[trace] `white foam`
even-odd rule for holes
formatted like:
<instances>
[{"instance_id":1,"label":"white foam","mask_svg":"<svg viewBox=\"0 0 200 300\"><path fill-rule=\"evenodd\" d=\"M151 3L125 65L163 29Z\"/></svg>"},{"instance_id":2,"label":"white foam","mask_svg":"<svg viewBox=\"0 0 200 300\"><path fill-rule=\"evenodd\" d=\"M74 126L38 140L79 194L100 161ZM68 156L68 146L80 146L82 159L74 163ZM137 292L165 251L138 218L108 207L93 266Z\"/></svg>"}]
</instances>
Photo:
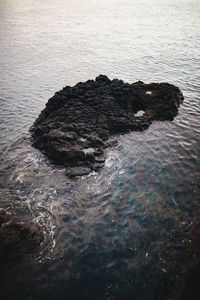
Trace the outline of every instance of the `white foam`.
<instances>
[{"instance_id":1,"label":"white foam","mask_svg":"<svg viewBox=\"0 0 200 300\"><path fill-rule=\"evenodd\" d=\"M24 174L21 174L17 176L16 181L20 181L18 182L23 183L23 179L22 179L24 176Z\"/></svg>"}]
</instances>

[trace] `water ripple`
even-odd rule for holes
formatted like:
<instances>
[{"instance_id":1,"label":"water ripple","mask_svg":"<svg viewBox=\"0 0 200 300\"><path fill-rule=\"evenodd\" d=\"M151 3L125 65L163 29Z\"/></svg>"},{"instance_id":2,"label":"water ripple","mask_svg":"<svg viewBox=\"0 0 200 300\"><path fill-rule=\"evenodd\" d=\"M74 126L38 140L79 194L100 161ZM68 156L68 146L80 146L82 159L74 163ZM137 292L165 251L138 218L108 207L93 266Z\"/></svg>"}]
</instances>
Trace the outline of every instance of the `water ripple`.
<instances>
[{"instance_id":1,"label":"water ripple","mask_svg":"<svg viewBox=\"0 0 200 300\"><path fill-rule=\"evenodd\" d=\"M18 2L2 0L0 4L1 45L0 62L0 154L1 158L0 173L0 192L1 206L11 214L19 215L23 221L31 220L40 226L46 238L35 261L25 262L10 271L2 282L2 298L6 299L9 289L15 293L16 299L65 299L67 294L72 299L141 299L145 300L156 299L176 299L191 255L191 231L199 215L200 178L199 143L200 126L199 75L199 2L186 0L179 2L169 0L165 1L151 0L118 2L114 0L108 1L64 1L58 2L24 1ZM177 117L171 122L154 122L146 132L134 132L112 139L115 145L107 150L107 160L103 169L73 181L67 179L61 167L52 165L42 154L32 147L29 138L28 129L53 93L65 86L96 77L100 73L106 74L111 78L117 77L131 83L140 80L147 82L168 82L178 85L184 93L185 99ZM20 289L19 282L23 282L24 290Z\"/></svg>"}]
</instances>

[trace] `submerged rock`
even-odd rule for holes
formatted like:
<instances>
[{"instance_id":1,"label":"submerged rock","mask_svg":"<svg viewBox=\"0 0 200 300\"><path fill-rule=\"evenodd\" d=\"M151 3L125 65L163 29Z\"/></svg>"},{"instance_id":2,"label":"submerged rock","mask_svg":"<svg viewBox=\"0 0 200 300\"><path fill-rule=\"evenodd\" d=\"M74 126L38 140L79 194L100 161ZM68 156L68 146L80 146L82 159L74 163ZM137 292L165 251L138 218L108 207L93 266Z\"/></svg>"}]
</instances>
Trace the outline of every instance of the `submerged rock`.
<instances>
[{"instance_id":1,"label":"submerged rock","mask_svg":"<svg viewBox=\"0 0 200 300\"><path fill-rule=\"evenodd\" d=\"M141 81L131 84L125 83L121 80L115 79L111 81L106 75L100 75L94 80L89 80L84 83L80 82L73 87L67 86L57 93L47 102L46 106L34 123L30 130L32 135L33 146L39 149L50 159L55 163L66 167L66 174L73 177L88 174L92 171L97 170L103 166L105 161L104 150L106 147L105 141L113 135L124 133L135 130L140 131L147 129L154 120L172 120L177 115L179 105L183 100L183 96L179 88L167 83L159 83L145 84ZM141 115L136 113L141 110L145 112Z\"/></svg>"},{"instance_id":2,"label":"submerged rock","mask_svg":"<svg viewBox=\"0 0 200 300\"><path fill-rule=\"evenodd\" d=\"M0 262L2 267L7 267L11 264L19 262L28 255L33 255L40 246L40 245L43 240L43 235L39 227L34 224L35 223L29 222L19 222L12 216L4 211L0 211Z\"/></svg>"}]
</instances>

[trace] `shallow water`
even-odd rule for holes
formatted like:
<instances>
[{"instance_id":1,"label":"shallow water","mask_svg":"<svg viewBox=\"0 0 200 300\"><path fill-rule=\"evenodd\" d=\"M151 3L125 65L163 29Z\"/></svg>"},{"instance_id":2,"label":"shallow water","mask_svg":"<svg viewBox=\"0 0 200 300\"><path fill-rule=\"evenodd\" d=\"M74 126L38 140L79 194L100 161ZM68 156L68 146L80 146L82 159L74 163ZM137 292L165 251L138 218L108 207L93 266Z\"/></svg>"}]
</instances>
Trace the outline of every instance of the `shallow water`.
<instances>
[{"instance_id":1,"label":"shallow water","mask_svg":"<svg viewBox=\"0 0 200 300\"><path fill-rule=\"evenodd\" d=\"M21 221L32 220L40 225L46 237L39 252L35 257L26 260L6 271L6 276L1 281L1 292L4 298L24 299L177 299L184 277L185 265L190 256L189 250L190 238L189 232L194 219L199 215L200 184L199 139L200 130L199 73L200 29L198 17L200 12L200 1L157 1L100 1L60 1L58 6L57 1L8 1L0 0L0 41L1 45L0 60L0 106L0 146L1 163L0 168L0 188L1 208L20 216ZM135 132L113 138L114 145L107 150L106 166L98 173L94 173L73 181L67 179L62 168L55 167L38 151L31 146L28 130L49 98L61 87L96 77L100 73L129 82L140 80L147 82L170 82L180 87L185 98L178 115L173 122L154 122L147 131L140 133Z\"/></svg>"}]
</instances>

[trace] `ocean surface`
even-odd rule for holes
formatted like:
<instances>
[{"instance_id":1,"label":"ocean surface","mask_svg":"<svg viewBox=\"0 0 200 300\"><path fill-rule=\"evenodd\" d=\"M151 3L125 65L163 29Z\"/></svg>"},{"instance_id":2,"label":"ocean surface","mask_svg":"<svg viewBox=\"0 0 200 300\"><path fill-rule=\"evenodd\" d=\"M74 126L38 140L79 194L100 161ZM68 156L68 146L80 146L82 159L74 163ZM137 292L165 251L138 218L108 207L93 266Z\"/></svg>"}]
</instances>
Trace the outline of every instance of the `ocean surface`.
<instances>
[{"instance_id":1,"label":"ocean surface","mask_svg":"<svg viewBox=\"0 0 200 300\"><path fill-rule=\"evenodd\" d=\"M20 217L21 222L32 221L40 226L45 238L37 255L12 266L0 282L2 299L47 300L61 299L80 300L175 300L181 294L188 263L191 259L191 232L193 224L199 220L200 206L200 23L200 0L100 0L45 0L0 0L0 208ZM31 147L29 129L49 98L64 86L94 78L100 74L105 74L111 79L118 78L130 83L140 80L146 82L167 82L177 85L182 91L185 98L178 115L172 122L154 122L147 131L131 133L113 138L113 146L108 149L105 167L99 171L73 181L66 177L62 168L55 167L37 150Z\"/></svg>"}]
</instances>

